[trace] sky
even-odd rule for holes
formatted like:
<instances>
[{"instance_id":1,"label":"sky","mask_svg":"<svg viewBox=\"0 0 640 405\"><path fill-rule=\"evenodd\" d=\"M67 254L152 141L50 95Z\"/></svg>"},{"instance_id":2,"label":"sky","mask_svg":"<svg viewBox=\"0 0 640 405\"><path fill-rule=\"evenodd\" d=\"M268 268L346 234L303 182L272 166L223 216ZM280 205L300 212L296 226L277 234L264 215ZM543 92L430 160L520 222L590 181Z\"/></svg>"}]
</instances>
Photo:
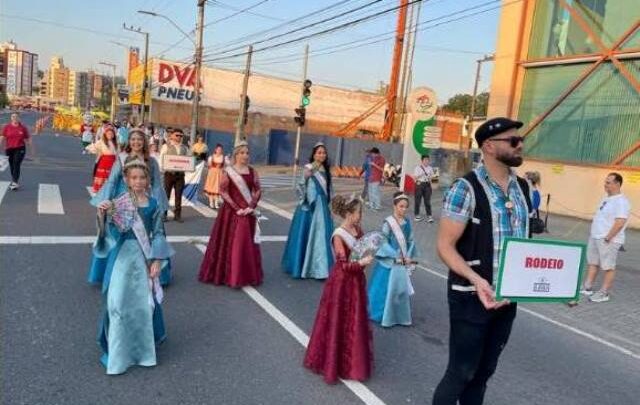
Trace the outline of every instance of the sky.
<instances>
[{"instance_id":1,"label":"sky","mask_svg":"<svg viewBox=\"0 0 640 405\"><path fill-rule=\"evenodd\" d=\"M46 70L51 56L62 56L66 65L77 70L93 70L111 74L99 61L118 64L118 74L123 74L126 67L126 46L138 46L143 50L143 36L123 30L122 25L138 27L150 33L150 56L160 56L172 60L187 60L194 55L194 45L166 20L140 14L136 10L148 10L168 16L184 31L190 32L195 28L197 0L117 0L105 1L83 0L0 0L0 42L12 40L22 49L38 54L40 70ZM342 17L289 35L253 45L255 50L328 28L397 6L400 0L379 0L370 5L372 0L210 0L205 7L204 51L206 64L218 67L243 70L245 55L232 58L228 56L243 52L244 46L290 30L297 29L350 10L364 7ZM436 91L439 103L443 103L456 93L472 93L477 58L494 51L495 47L501 1L475 0L423 0L413 66L414 74L413 87L428 86ZM348 43L376 35L394 32L398 12L391 12L381 17L338 31L280 47L256 52L253 57L253 71L298 81L301 76L304 45L309 44L311 54L308 67L308 77L315 83L367 90L375 90L381 81L389 82L393 46L392 34L353 44ZM479 89L486 92L490 84L492 64L484 63ZM229 48L229 43L242 49L224 54L218 53ZM235 16L236 11L259 3L257 7ZM337 3L341 4L324 12L317 11ZM264 33L260 32L277 26L281 28ZM237 40L250 34L258 34L241 41ZM342 48L323 49L346 43ZM479 13L456 21L449 20ZM381 39L379 43L365 44ZM313 14L303 19L297 17ZM343 51L329 53L336 49Z\"/></svg>"}]
</instances>

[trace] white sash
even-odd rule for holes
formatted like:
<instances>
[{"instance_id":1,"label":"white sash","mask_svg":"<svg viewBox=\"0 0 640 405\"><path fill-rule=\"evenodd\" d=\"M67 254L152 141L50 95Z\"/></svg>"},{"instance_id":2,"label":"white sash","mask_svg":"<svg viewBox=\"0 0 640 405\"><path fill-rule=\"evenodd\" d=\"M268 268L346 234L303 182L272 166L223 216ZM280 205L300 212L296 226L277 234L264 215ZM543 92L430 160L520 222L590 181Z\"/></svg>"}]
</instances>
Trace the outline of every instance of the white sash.
<instances>
[{"instance_id":1,"label":"white sash","mask_svg":"<svg viewBox=\"0 0 640 405\"><path fill-rule=\"evenodd\" d=\"M400 248L403 258L409 259L408 254L408 248L405 236L399 223L395 217L389 215L385 221L389 224L390 228L399 244ZM410 296L414 295L415 291L410 278L407 276L407 284L408 292ZM409 275L411 274L412 270L411 266L405 266Z\"/></svg>"},{"instance_id":2,"label":"white sash","mask_svg":"<svg viewBox=\"0 0 640 405\"><path fill-rule=\"evenodd\" d=\"M147 231L137 209L136 210L134 220L131 230L133 231L147 261L151 259L151 244L148 237ZM149 304L153 309L155 305L153 297L155 296L157 302L161 303L163 299L163 290L159 281L159 277L149 278Z\"/></svg>"},{"instance_id":3,"label":"white sash","mask_svg":"<svg viewBox=\"0 0 640 405\"><path fill-rule=\"evenodd\" d=\"M395 237L398 242L401 251L404 258L408 258L408 248L405 236L400 225L395 217L389 216L385 220L388 224Z\"/></svg>"},{"instance_id":4,"label":"white sash","mask_svg":"<svg viewBox=\"0 0 640 405\"><path fill-rule=\"evenodd\" d=\"M332 237L337 235L341 237L345 243L346 243L350 250L353 250L357 241L357 239L351 234L343 228L339 227L334 230Z\"/></svg>"},{"instance_id":5,"label":"white sash","mask_svg":"<svg viewBox=\"0 0 640 405\"><path fill-rule=\"evenodd\" d=\"M228 166L224 168L230 178L236 186L249 206L250 206L252 202L252 198L251 193L247 184L242 176L231 166ZM256 225L254 237L254 243L260 244L261 230L260 232L259 222L260 214L254 210L254 215L256 218Z\"/></svg>"},{"instance_id":6,"label":"white sash","mask_svg":"<svg viewBox=\"0 0 640 405\"><path fill-rule=\"evenodd\" d=\"M322 173L320 170L314 169L314 165L310 163L305 165L305 168L310 171L315 179L317 180L325 194L326 195L328 196L327 183L326 178Z\"/></svg>"}]
</instances>

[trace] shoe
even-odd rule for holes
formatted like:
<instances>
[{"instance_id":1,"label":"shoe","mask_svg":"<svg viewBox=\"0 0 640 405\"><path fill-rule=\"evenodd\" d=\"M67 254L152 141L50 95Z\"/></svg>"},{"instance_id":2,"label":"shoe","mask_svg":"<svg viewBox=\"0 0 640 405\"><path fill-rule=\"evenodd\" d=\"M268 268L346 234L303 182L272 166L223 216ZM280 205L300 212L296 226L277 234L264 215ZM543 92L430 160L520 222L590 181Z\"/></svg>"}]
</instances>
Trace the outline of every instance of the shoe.
<instances>
[{"instance_id":1,"label":"shoe","mask_svg":"<svg viewBox=\"0 0 640 405\"><path fill-rule=\"evenodd\" d=\"M583 288L580 292L580 294L590 297L591 296L595 293L594 292L591 288Z\"/></svg>"},{"instance_id":2,"label":"shoe","mask_svg":"<svg viewBox=\"0 0 640 405\"><path fill-rule=\"evenodd\" d=\"M430 215L427 219L428 224L429 223L433 223L434 221L433 217L431 216Z\"/></svg>"},{"instance_id":3,"label":"shoe","mask_svg":"<svg viewBox=\"0 0 640 405\"><path fill-rule=\"evenodd\" d=\"M610 294L607 292L601 290L593 294L589 299L591 302L598 303L606 302L610 300Z\"/></svg>"},{"instance_id":4,"label":"shoe","mask_svg":"<svg viewBox=\"0 0 640 405\"><path fill-rule=\"evenodd\" d=\"M420 216L415 216L415 221L418 222L423 221L424 218Z\"/></svg>"},{"instance_id":5,"label":"shoe","mask_svg":"<svg viewBox=\"0 0 640 405\"><path fill-rule=\"evenodd\" d=\"M9 187L9 189L14 190L15 190L16 186L16 183L12 182L10 182Z\"/></svg>"}]
</instances>

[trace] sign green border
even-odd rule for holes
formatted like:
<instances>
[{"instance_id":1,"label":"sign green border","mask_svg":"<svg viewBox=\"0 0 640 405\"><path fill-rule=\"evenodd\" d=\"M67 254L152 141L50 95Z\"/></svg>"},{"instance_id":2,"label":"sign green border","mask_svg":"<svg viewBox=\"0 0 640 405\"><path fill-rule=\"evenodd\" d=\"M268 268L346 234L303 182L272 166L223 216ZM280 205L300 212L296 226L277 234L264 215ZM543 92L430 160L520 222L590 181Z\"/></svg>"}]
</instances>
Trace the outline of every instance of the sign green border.
<instances>
[{"instance_id":1,"label":"sign green border","mask_svg":"<svg viewBox=\"0 0 640 405\"><path fill-rule=\"evenodd\" d=\"M503 242L500 260L499 270L496 289L496 300L508 299L513 302L560 302L564 303L572 301L578 300L586 263L586 244L579 242L572 242L548 239L530 239L524 238L506 237ZM581 249L580 268L575 293L573 297L504 297L501 294L502 279L504 272L504 265L508 242L520 242L533 243L547 245L579 247Z\"/></svg>"}]
</instances>

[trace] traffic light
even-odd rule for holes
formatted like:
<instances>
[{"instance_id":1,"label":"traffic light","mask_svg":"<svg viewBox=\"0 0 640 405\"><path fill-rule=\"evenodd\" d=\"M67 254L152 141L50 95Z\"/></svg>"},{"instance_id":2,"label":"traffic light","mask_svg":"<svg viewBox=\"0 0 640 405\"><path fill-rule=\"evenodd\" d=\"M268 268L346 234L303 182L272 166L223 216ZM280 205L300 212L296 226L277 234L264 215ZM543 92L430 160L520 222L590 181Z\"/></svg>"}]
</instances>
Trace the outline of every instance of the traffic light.
<instances>
[{"instance_id":1,"label":"traffic light","mask_svg":"<svg viewBox=\"0 0 640 405\"><path fill-rule=\"evenodd\" d=\"M295 112L297 116L294 118L295 122L301 127L304 126L305 122L306 109L305 107L295 108Z\"/></svg>"},{"instance_id":2,"label":"traffic light","mask_svg":"<svg viewBox=\"0 0 640 405\"><path fill-rule=\"evenodd\" d=\"M311 88L312 84L311 80L307 79L306 79L303 84L303 89L302 94L301 105L306 107L310 104Z\"/></svg>"},{"instance_id":3,"label":"traffic light","mask_svg":"<svg viewBox=\"0 0 640 405\"><path fill-rule=\"evenodd\" d=\"M243 113L243 121L244 125L246 125L248 121L248 112L250 105L250 100L249 96L245 96L244 110Z\"/></svg>"}]
</instances>

